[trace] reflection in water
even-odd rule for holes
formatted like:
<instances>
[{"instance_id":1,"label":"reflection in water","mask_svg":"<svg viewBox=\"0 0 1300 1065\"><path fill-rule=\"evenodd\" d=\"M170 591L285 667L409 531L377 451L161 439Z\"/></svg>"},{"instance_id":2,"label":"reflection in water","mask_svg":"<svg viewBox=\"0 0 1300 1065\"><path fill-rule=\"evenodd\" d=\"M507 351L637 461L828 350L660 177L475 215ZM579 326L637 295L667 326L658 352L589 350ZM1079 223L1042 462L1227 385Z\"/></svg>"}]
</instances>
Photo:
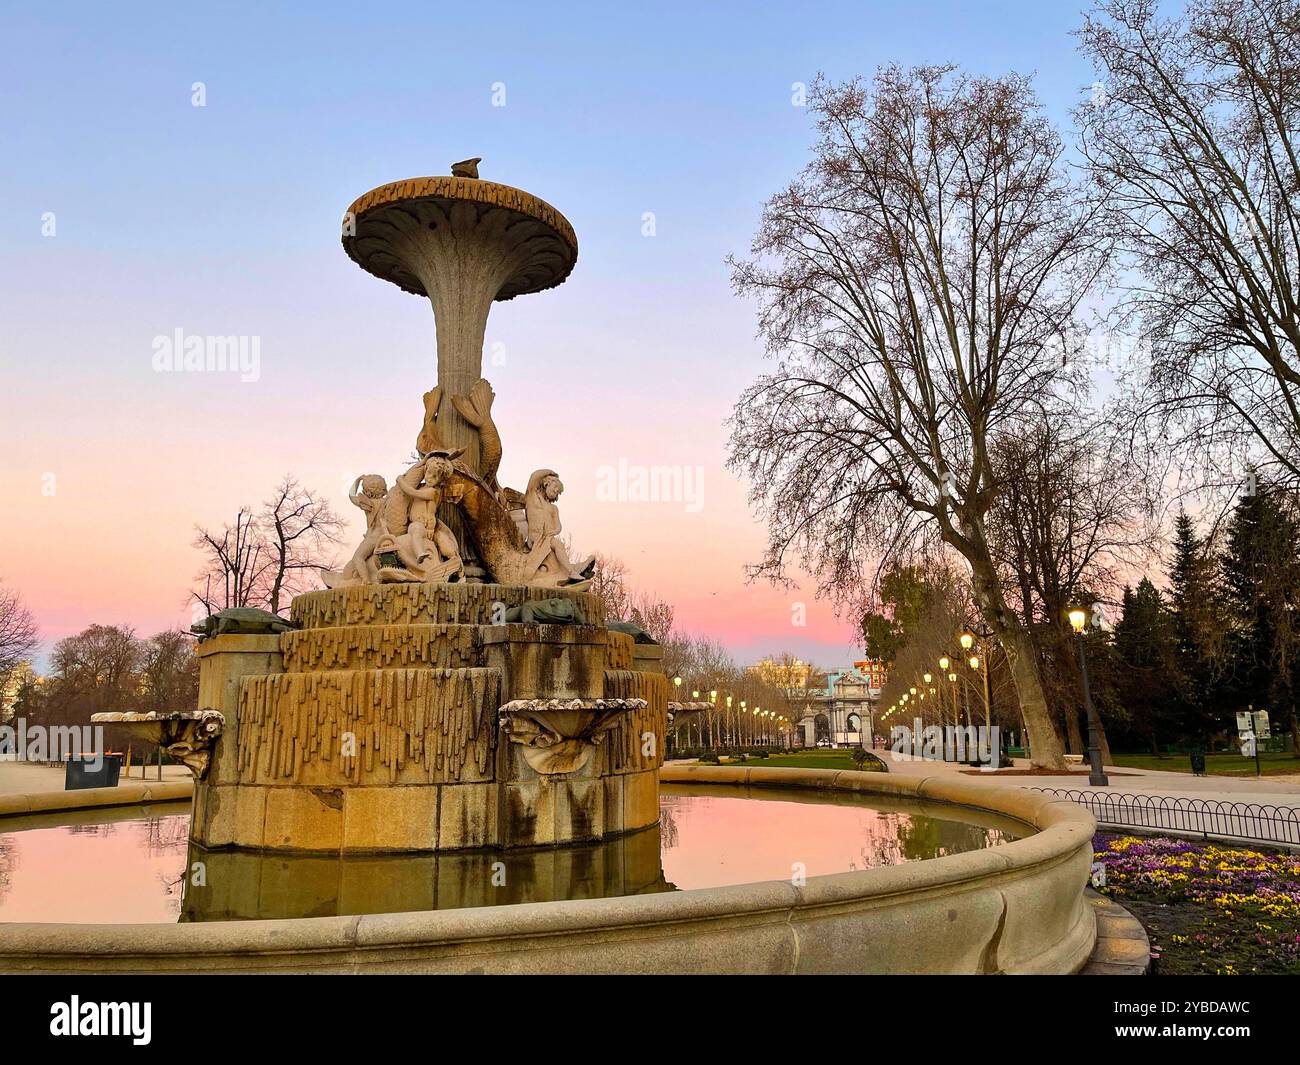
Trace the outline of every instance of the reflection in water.
<instances>
[{"instance_id":1,"label":"reflection in water","mask_svg":"<svg viewBox=\"0 0 1300 1065\"><path fill-rule=\"evenodd\" d=\"M165 807L62 814L63 825L55 815L23 820L32 827L0 836L0 921L73 922L169 922L179 919L188 829L188 806L169 805Z\"/></svg>"},{"instance_id":2,"label":"reflection in water","mask_svg":"<svg viewBox=\"0 0 1300 1065\"><path fill-rule=\"evenodd\" d=\"M663 879L656 832L651 828L598 846L442 854L342 858L191 849L190 863L204 863L204 885L188 884L180 920L189 921L326 916L342 914L401 912L639 894L673 889Z\"/></svg>"},{"instance_id":3,"label":"reflection in water","mask_svg":"<svg viewBox=\"0 0 1300 1065\"><path fill-rule=\"evenodd\" d=\"M4 897L8 892L9 886L16 876L16 846L12 837L7 835L0 835L0 906L3 905Z\"/></svg>"},{"instance_id":4,"label":"reflection in water","mask_svg":"<svg viewBox=\"0 0 1300 1065\"><path fill-rule=\"evenodd\" d=\"M231 851L206 852L187 843L189 816L186 806L106 812L27 820L22 830L0 834L0 921L109 922L162 922L301 917L410 911L627 895L789 878L798 865L810 876L895 864L996 845L1025 833L1023 825L942 806L874 798L872 808L832 794L674 785L663 788L660 826L597 846L434 855L335 858Z\"/></svg>"},{"instance_id":5,"label":"reflection in water","mask_svg":"<svg viewBox=\"0 0 1300 1065\"><path fill-rule=\"evenodd\" d=\"M870 808L852 797L789 789L692 786L665 786L661 798L662 861L666 878L681 888L698 888L790 878L797 871L813 876L898 864L998 845L1024 835L1029 829L1015 821L932 803L895 801L873 795Z\"/></svg>"}]
</instances>

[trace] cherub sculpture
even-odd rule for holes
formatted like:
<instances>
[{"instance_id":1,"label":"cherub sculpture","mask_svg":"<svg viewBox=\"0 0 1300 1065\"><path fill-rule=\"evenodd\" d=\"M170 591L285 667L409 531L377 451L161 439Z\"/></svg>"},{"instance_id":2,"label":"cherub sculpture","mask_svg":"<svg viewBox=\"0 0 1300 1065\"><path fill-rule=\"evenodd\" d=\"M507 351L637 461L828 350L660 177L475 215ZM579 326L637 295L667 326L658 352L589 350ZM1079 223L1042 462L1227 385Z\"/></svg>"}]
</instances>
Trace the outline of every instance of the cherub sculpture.
<instances>
[{"instance_id":1,"label":"cherub sculpture","mask_svg":"<svg viewBox=\"0 0 1300 1065\"><path fill-rule=\"evenodd\" d=\"M367 532L346 566L340 571L320 571L326 587L392 582L431 582L454 581L463 574L463 565L454 534L437 516L438 505L444 500L446 482L453 469L452 463L462 452L441 450L425 455L398 478L391 490L381 475L364 475L356 479L348 498L367 515Z\"/></svg>"},{"instance_id":2,"label":"cherub sculpture","mask_svg":"<svg viewBox=\"0 0 1300 1065\"><path fill-rule=\"evenodd\" d=\"M587 581L594 571L595 555L576 565L569 560L566 549L559 537L562 528L556 501L565 488L555 471L543 469L534 472L530 477L525 495L525 507L529 553L525 567L525 582L532 584L562 585Z\"/></svg>"},{"instance_id":3,"label":"cherub sculpture","mask_svg":"<svg viewBox=\"0 0 1300 1065\"><path fill-rule=\"evenodd\" d=\"M323 582L330 587L379 582L379 571L375 560L377 544L388 533L383 522L383 510L388 488L383 476L375 474L357 476L349 493L349 500L365 513L367 526L365 535L349 561L341 571L320 571Z\"/></svg>"},{"instance_id":4,"label":"cherub sculpture","mask_svg":"<svg viewBox=\"0 0 1300 1065\"><path fill-rule=\"evenodd\" d=\"M385 534L376 544L376 555L396 555L401 565L385 565L382 557L378 573L379 581L415 581L426 582L456 580L464 571L455 536L447 525L438 518L437 511L444 498L447 481L453 470L452 462L463 453L463 449L436 451L425 456L401 475L383 502Z\"/></svg>"}]
</instances>

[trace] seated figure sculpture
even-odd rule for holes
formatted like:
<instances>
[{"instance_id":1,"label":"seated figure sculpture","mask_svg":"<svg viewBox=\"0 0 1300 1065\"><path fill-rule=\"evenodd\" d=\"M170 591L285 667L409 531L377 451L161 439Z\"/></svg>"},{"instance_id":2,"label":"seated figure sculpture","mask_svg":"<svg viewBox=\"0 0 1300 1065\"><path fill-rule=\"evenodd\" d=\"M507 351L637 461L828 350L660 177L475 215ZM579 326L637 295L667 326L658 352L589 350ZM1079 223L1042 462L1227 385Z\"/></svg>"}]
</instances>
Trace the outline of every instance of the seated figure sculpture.
<instances>
[{"instance_id":1,"label":"seated figure sculpture","mask_svg":"<svg viewBox=\"0 0 1300 1065\"><path fill-rule=\"evenodd\" d=\"M464 569L454 534L438 517L437 509L444 499L446 487L453 470L453 461L461 455L464 448L451 451L435 451L427 455L401 475L383 502L385 534L376 542L375 551L382 561L377 574L381 582L402 581L432 582L457 580ZM402 565L385 564L384 555L395 555Z\"/></svg>"},{"instance_id":2,"label":"seated figure sculpture","mask_svg":"<svg viewBox=\"0 0 1300 1065\"><path fill-rule=\"evenodd\" d=\"M436 515L454 459L460 455L460 450L431 452L401 475L390 490L382 476L373 474L358 477L348 498L367 514L367 530L360 545L342 571L320 571L321 578L327 587L394 582L433 582L457 580L464 569L453 533Z\"/></svg>"},{"instance_id":3,"label":"seated figure sculpture","mask_svg":"<svg viewBox=\"0 0 1300 1065\"><path fill-rule=\"evenodd\" d=\"M595 555L576 565L570 562L565 546L559 537L562 528L556 503L564 487L555 471L543 469L534 472L530 477L525 497L529 554L525 568L525 578L531 583L543 583L555 586L583 581L591 577L595 563Z\"/></svg>"}]
</instances>

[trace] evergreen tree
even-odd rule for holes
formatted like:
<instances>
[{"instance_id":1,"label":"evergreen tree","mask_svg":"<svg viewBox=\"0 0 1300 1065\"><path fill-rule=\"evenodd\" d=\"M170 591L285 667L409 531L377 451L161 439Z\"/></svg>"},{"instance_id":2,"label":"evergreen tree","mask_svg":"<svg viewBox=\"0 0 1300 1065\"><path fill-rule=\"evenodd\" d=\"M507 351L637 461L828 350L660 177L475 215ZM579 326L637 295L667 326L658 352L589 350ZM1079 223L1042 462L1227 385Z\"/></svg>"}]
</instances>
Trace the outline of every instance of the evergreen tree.
<instances>
[{"instance_id":1,"label":"evergreen tree","mask_svg":"<svg viewBox=\"0 0 1300 1065\"><path fill-rule=\"evenodd\" d=\"M1253 705L1256 710L1268 710L1274 726L1290 728L1295 749L1300 750L1300 727L1297 723L1297 692L1300 688L1300 641L1296 613L1300 608L1300 523L1296 516L1295 500L1280 489L1257 483L1255 491L1243 495L1238 501L1228 525L1226 547L1221 560L1229 610L1228 653L1230 668L1224 692L1223 716Z\"/></svg>"},{"instance_id":2,"label":"evergreen tree","mask_svg":"<svg viewBox=\"0 0 1300 1065\"><path fill-rule=\"evenodd\" d=\"M1186 737L1186 732L1179 700L1180 678L1178 672L1176 640L1171 616L1160 592L1149 579L1144 578L1135 589L1125 588L1122 601L1122 613L1114 632L1114 656L1117 669L1114 681L1115 696L1126 712L1129 728L1159 755L1161 746Z\"/></svg>"},{"instance_id":3,"label":"evergreen tree","mask_svg":"<svg viewBox=\"0 0 1300 1065\"><path fill-rule=\"evenodd\" d=\"M1184 512L1175 521L1174 557L1169 573L1170 582L1169 603L1175 652L1179 715L1183 732L1189 737L1203 737L1224 727L1219 706L1223 656L1224 611L1215 560L1197 534L1191 518Z\"/></svg>"}]
</instances>

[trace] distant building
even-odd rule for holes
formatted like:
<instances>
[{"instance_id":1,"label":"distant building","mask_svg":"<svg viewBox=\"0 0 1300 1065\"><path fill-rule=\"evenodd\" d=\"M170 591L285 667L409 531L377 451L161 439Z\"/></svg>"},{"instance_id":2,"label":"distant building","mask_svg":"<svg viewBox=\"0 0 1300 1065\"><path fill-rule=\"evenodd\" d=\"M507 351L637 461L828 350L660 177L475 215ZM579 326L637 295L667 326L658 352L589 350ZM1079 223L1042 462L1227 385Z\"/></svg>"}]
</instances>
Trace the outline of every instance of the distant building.
<instances>
[{"instance_id":1,"label":"distant building","mask_svg":"<svg viewBox=\"0 0 1300 1065\"><path fill-rule=\"evenodd\" d=\"M797 695L802 693L806 687L812 671L810 664L796 658L786 656L781 658L764 658L750 668L764 682L783 689L789 694L793 691Z\"/></svg>"},{"instance_id":2,"label":"distant building","mask_svg":"<svg viewBox=\"0 0 1300 1065\"><path fill-rule=\"evenodd\" d=\"M12 715L14 704L23 685L34 677L34 672L30 662L20 662L0 684L0 721L6 720ZM39 682L41 678L34 678Z\"/></svg>"},{"instance_id":3,"label":"distant building","mask_svg":"<svg viewBox=\"0 0 1300 1065\"><path fill-rule=\"evenodd\" d=\"M824 687L808 689L805 693L805 714L797 723L802 746L811 747L825 741L836 747L871 746L875 711L888 671L888 663L869 660L854 663L852 667L845 667L827 672Z\"/></svg>"}]
</instances>

